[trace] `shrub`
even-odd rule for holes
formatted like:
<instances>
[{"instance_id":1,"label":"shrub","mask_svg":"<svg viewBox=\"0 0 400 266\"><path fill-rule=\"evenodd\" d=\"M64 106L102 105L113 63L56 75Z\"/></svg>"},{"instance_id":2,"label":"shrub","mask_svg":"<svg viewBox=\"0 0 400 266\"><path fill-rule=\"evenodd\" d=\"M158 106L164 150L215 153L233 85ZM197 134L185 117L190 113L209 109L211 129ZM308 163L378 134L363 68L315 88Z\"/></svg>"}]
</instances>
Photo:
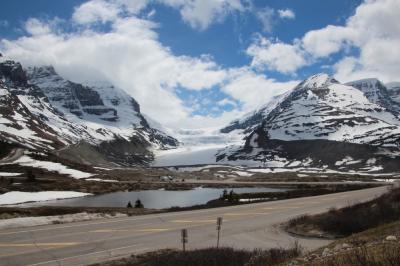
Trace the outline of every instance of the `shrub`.
<instances>
[{"instance_id":1,"label":"shrub","mask_svg":"<svg viewBox=\"0 0 400 266\"><path fill-rule=\"evenodd\" d=\"M141 199L137 199L135 203L135 208L144 208L144 206L140 200Z\"/></svg>"}]
</instances>

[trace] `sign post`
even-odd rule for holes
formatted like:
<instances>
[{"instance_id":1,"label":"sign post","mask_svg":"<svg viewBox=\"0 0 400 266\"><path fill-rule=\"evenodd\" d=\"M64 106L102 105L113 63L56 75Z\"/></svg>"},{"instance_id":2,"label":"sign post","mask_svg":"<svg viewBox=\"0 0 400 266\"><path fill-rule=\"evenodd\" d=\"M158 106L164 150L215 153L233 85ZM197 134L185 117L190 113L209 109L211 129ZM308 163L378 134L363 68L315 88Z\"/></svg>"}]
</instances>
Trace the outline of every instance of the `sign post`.
<instances>
[{"instance_id":1,"label":"sign post","mask_svg":"<svg viewBox=\"0 0 400 266\"><path fill-rule=\"evenodd\" d=\"M185 252L185 248L186 244L188 241L187 229L182 229L181 232L181 239L183 247L183 251Z\"/></svg>"},{"instance_id":2,"label":"sign post","mask_svg":"<svg viewBox=\"0 0 400 266\"><path fill-rule=\"evenodd\" d=\"M221 228L222 224L222 219L223 221L222 217L218 217L217 220L217 248L219 247L220 233Z\"/></svg>"}]
</instances>

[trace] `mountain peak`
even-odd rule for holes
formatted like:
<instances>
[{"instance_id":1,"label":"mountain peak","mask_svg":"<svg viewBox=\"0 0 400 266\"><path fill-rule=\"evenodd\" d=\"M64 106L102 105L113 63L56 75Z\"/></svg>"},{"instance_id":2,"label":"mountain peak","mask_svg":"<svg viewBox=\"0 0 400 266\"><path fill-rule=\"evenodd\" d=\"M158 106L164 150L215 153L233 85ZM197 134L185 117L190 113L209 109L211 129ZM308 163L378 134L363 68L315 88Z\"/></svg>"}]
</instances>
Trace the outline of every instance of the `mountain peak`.
<instances>
[{"instance_id":1,"label":"mountain peak","mask_svg":"<svg viewBox=\"0 0 400 266\"><path fill-rule=\"evenodd\" d=\"M319 73L309 77L299 84L300 89L301 88L305 88L314 89L324 87L330 84L334 83L338 83L339 82L332 77L325 73Z\"/></svg>"},{"instance_id":2,"label":"mountain peak","mask_svg":"<svg viewBox=\"0 0 400 266\"><path fill-rule=\"evenodd\" d=\"M57 74L53 66L51 65L45 65L43 66L38 66L40 67L34 66L36 67L30 67L27 69L29 74L32 76L39 76L41 77L46 76L50 76L57 75Z\"/></svg>"}]
</instances>

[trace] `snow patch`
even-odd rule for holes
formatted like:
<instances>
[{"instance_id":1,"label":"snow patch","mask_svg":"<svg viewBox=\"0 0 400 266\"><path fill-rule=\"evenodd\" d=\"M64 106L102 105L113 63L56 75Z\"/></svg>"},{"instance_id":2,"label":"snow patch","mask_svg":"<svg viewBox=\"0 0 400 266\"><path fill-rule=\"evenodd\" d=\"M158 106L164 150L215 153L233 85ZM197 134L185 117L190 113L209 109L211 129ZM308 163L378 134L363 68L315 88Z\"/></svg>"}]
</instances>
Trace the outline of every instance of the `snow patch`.
<instances>
[{"instance_id":1,"label":"snow patch","mask_svg":"<svg viewBox=\"0 0 400 266\"><path fill-rule=\"evenodd\" d=\"M49 171L52 171L57 172L61 174L65 174L70 176L76 179L88 178L92 176L93 176L93 174L73 169L69 168L66 166L59 163L56 163L48 161L42 161L36 160L26 155L24 155L17 160L12 163L19 164L23 166L28 166L32 167L45 169Z\"/></svg>"},{"instance_id":2,"label":"snow patch","mask_svg":"<svg viewBox=\"0 0 400 266\"><path fill-rule=\"evenodd\" d=\"M81 197L87 196L93 194L87 193L78 192L70 191L51 191L33 192L29 192L11 191L13 192L8 192L0 195L0 205L5 205L18 204L27 202L31 202L44 201L61 199Z\"/></svg>"},{"instance_id":3,"label":"snow patch","mask_svg":"<svg viewBox=\"0 0 400 266\"><path fill-rule=\"evenodd\" d=\"M0 172L0 176L4 177L8 177L19 176L23 174L21 173L12 173L4 172Z\"/></svg>"}]
</instances>

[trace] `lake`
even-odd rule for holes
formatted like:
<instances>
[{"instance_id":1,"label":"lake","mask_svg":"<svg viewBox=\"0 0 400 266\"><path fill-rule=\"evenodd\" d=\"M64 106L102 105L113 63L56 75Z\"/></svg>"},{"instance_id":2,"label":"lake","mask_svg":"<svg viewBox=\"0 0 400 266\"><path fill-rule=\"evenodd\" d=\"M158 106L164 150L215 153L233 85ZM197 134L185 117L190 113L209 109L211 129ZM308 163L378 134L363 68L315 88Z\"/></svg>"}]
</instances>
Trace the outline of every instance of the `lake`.
<instances>
[{"instance_id":1,"label":"lake","mask_svg":"<svg viewBox=\"0 0 400 266\"><path fill-rule=\"evenodd\" d=\"M118 192L106 194L79 198L59 200L22 204L25 206L62 206L85 207L125 207L130 200L133 206L136 200L140 199L145 208L160 209L174 207L187 207L200 204L204 204L211 200L216 199L223 193L224 188L203 188L199 187L192 190L175 191L157 190L149 190L125 192ZM233 188L235 193L277 192L282 191L286 191L289 189L281 188L253 187L243 187L241 188ZM227 188L228 192L232 189L231 188Z\"/></svg>"}]
</instances>

